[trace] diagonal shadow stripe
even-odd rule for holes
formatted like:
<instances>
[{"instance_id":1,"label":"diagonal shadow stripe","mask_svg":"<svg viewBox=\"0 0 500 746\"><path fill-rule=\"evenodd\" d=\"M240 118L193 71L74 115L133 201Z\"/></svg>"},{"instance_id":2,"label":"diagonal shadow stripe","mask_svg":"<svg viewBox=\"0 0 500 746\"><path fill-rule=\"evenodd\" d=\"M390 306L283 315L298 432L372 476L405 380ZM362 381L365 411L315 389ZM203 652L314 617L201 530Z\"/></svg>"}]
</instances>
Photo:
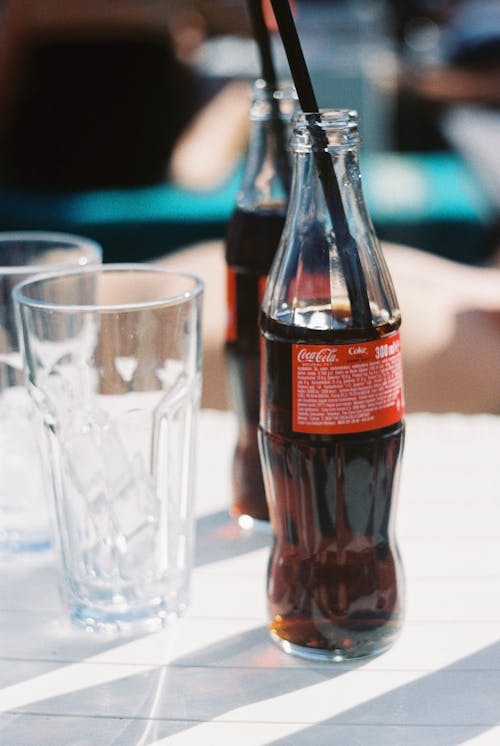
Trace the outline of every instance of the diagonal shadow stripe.
<instances>
[{"instance_id":1,"label":"diagonal shadow stripe","mask_svg":"<svg viewBox=\"0 0 500 746\"><path fill-rule=\"evenodd\" d=\"M10 715L22 713L31 715L89 717L89 733L96 727L94 719L112 716L118 719L136 719L157 721L156 727L144 722L144 729L153 738L143 743L151 743L161 735L165 735L164 721L169 721L168 733L173 734L186 730L202 721L215 719L234 709L294 691L298 686L297 675L288 668L272 667L263 671L263 661L276 653L282 655L271 642L264 627L257 627L196 651L173 661L170 666L161 666L66 694L47 698L10 711ZM317 684L344 673L341 667L324 667L309 669L298 662L300 669L300 687ZM2 743L15 743L14 735L18 736L19 728L25 727L22 721L1 731ZM219 662L216 668L209 666L214 661ZM50 746L60 746L55 740ZM52 726L48 720L47 729Z\"/></svg>"},{"instance_id":2,"label":"diagonal shadow stripe","mask_svg":"<svg viewBox=\"0 0 500 746\"><path fill-rule=\"evenodd\" d=\"M266 547L270 547L271 539L271 533L252 531L245 531L239 528L236 522L231 519L227 511L219 511L197 519L196 524L195 566L200 566L211 563L225 560Z\"/></svg>"},{"instance_id":3,"label":"diagonal shadow stripe","mask_svg":"<svg viewBox=\"0 0 500 746\"><path fill-rule=\"evenodd\" d=\"M452 664L388 692L294 734L292 746L329 746L332 742L332 729L325 726L358 726L360 738L359 743L363 743L370 728L377 726L383 730L383 740L378 741L385 746L411 746L406 729L414 727L418 737L418 744L430 743L434 746L458 746L500 724L500 639L499 641L457 661ZM291 741L287 738L270 741L268 746L290 746ZM428 730L433 729L432 742L426 739L423 723Z\"/></svg>"},{"instance_id":4,"label":"diagonal shadow stripe","mask_svg":"<svg viewBox=\"0 0 500 746\"><path fill-rule=\"evenodd\" d=\"M293 667L282 668L283 659L273 662L274 646L269 642L265 628L256 627L177 659L172 664L85 689L85 696L80 692L50 698L15 711L29 714L86 716L90 718L89 731L96 727L92 720L112 713L118 719L152 719L153 723L144 723L145 739L136 743L152 743L156 739L195 728L203 721L236 719L237 710L254 706L255 719L259 719L260 704L265 709L272 700L294 693L307 701L307 687L317 687L318 696L331 697L330 683L364 665L312 665L290 658ZM273 741L273 746L330 746L334 732L349 726L358 730L361 745L371 727L383 732L383 746L406 746L411 742L403 740L409 729L417 729L424 723L434 727L432 746L458 746L466 740L485 732L499 721L500 641L439 670L420 677L308 727L302 727L299 712L291 710L297 729L293 736ZM16 731L7 726L1 734L7 744ZM352 686L353 679L347 677L344 687ZM367 678L378 672L366 671Z\"/></svg>"}]
</instances>

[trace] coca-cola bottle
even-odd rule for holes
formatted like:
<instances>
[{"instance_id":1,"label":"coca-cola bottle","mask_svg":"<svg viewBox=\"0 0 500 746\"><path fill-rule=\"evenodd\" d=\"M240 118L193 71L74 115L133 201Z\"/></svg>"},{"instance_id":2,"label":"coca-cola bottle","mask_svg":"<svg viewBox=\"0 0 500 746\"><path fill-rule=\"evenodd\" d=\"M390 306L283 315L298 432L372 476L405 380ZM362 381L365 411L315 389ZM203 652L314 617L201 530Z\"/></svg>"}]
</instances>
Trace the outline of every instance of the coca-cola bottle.
<instances>
[{"instance_id":1,"label":"coca-cola bottle","mask_svg":"<svg viewBox=\"0 0 500 746\"><path fill-rule=\"evenodd\" d=\"M257 440L259 413L259 387L260 367L258 315L268 273L277 248L284 224L290 183L291 169L288 147L289 123L297 107L295 89L285 86L272 91L263 80L257 80L254 86L252 104L250 109L251 129L246 167L235 209L227 229L225 254L227 269L227 324L225 352L231 402L238 419L238 437L233 459L233 499L230 511L244 528L256 527L260 521L268 521L268 513L260 463Z\"/></svg>"},{"instance_id":2,"label":"coca-cola bottle","mask_svg":"<svg viewBox=\"0 0 500 746\"><path fill-rule=\"evenodd\" d=\"M401 351L399 333L400 313L392 282L365 205L360 177L358 119L356 111L334 110L296 116L293 135L294 175L287 219L279 248L269 276L260 319L263 348L259 441L274 541L268 568L268 603L271 635L284 650L304 657L340 660L381 652L394 642L403 620L403 573L394 533L395 507L404 434Z\"/></svg>"}]
</instances>

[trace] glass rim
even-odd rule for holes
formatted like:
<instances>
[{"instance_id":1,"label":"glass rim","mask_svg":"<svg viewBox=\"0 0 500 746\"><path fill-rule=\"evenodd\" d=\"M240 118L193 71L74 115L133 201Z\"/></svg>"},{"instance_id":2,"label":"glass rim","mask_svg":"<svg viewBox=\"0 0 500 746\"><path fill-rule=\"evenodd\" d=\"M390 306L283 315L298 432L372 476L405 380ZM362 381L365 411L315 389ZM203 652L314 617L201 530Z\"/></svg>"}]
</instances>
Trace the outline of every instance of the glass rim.
<instances>
[{"instance_id":1,"label":"glass rim","mask_svg":"<svg viewBox=\"0 0 500 746\"><path fill-rule=\"evenodd\" d=\"M37 275L22 281L15 285L12 291L12 297L18 305L35 309L68 313L83 312L116 312L152 309L175 305L193 300L203 293L205 283L201 277L176 267L163 267L159 265L140 263L109 263L105 264L88 265L80 268L74 268L61 272L50 272ZM109 274L113 273L124 274L130 273L164 275L192 280L193 285L190 289L155 300L87 304L75 303L61 303L33 298L24 294L24 288L37 284L72 277L104 273Z\"/></svg>"},{"instance_id":2,"label":"glass rim","mask_svg":"<svg viewBox=\"0 0 500 746\"><path fill-rule=\"evenodd\" d=\"M103 252L102 248L99 243L90 238L76 234L53 231L0 231L0 248L4 243L13 242L18 242L47 244L47 248L80 249L88 253L82 253L81 258L73 262L57 262L53 264L40 264L4 265L0 262L0 275L6 276L17 275L32 275L44 272L57 272L66 268L88 266L89 258L94 256L101 261Z\"/></svg>"}]
</instances>

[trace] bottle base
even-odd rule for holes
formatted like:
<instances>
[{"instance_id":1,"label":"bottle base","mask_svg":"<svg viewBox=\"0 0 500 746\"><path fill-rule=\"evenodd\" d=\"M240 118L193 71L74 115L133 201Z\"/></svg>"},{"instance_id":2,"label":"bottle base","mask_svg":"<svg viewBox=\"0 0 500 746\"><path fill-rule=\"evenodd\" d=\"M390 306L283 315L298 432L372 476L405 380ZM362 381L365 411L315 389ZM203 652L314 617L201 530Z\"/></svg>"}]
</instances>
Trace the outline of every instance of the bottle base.
<instances>
[{"instance_id":1,"label":"bottle base","mask_svg":"<svg viewBox=\"0 0 500 746\"><path fill-rule=\"evenodd\" d=\"M397 636L383 642L381 641L367 642L348 648L324 649L298 645L280 637L276 632L270 629L270 636L273 642L279 646L286 653L304 659L311 661L341 663L367 657L374 657L382 654L392 647L396 640Z\"/></svg>"}]
</instances>

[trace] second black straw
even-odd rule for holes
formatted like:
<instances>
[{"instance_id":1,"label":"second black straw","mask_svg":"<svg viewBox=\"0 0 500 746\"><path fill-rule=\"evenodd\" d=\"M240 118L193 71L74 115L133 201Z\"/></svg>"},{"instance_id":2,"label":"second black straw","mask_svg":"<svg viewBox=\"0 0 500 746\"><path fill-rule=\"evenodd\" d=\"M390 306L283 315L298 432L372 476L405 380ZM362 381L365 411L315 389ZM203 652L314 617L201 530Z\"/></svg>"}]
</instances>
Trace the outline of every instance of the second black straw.
<instances>
[{"instance_id":1,"label":"second black straw","mask_svg":"<svg viewBox=\"0 0 500 746\"><path fill-rule=\"evenodd\" d=\"M344 271L354 325L360 328L369 328L372 324L372 316L367 293L366 283L355 240L350 233L334 168L327 150L328 143L326 134L320 124L319 108L288 0L271 0L272 5L289 65L301 108L305 114L310 114L310 130L315 152L315 159L327 206L335 233L340 260Z\"/></svg>"}]
</instances>

